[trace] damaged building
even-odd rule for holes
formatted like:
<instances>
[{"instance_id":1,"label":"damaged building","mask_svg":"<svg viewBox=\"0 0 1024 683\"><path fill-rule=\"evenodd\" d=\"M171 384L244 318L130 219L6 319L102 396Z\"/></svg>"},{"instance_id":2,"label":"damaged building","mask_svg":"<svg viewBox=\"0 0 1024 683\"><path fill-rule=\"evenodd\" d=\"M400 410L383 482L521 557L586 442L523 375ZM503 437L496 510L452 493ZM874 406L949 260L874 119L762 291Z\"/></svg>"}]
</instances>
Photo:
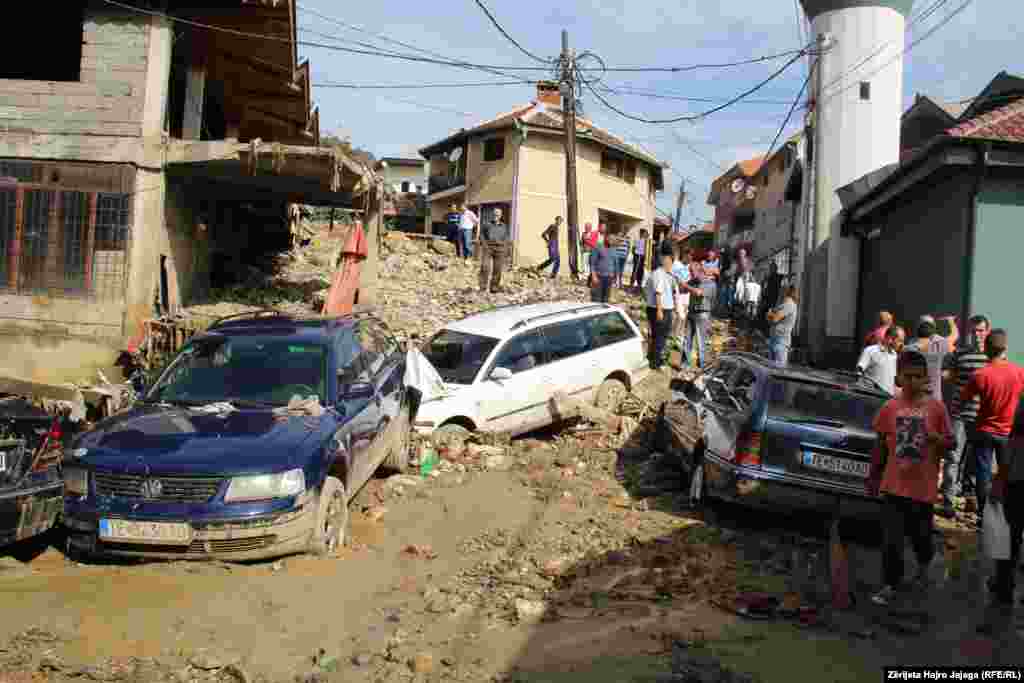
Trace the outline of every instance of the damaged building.
<instances>
[{"instance_id":1,"label":"damaged building","mask_svg":"<svg viewBox=\"0 0 1024 683\"><path fill-rule=\"evenodd\" d=\"M34 26L48 25L46 54L37 57L9 45L0 67L0 275L0 372L49 383L72 377L84 367L111 364L114 352L141 340L146 320L174 312L209 295L211 286L229 284L233 265L291 245L290 206L296 203L364 210L367 233L373 231L381 191L373 173L330 148L320 147L319 118L311 103L309 63L298 59L294 0L166 0L160 1L66 0L58 11L43 3L25 8Z\"/></svg>"}]
</instances>

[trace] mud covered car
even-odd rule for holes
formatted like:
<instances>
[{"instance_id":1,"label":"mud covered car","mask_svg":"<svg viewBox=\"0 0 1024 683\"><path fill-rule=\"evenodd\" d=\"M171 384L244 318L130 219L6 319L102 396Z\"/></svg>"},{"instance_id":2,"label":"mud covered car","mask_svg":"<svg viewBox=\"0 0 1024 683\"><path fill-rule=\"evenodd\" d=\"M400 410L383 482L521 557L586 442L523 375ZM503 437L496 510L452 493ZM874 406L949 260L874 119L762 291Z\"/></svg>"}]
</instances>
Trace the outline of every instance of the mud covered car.
<instances>
[{"instance_id":1,"label":"mud covered car","mask_svg":"<svg viewBox=\"0 0 1024 683\"><path fill-rule=\"evenodd\" d=\"M659 450L676 455L691 476L690 496L694 503L708 496L750 506L820 514L825 518L878 519L881 511L878 498L867 493L865 483L869 474L871 454L877 439L872 427L874 418L890 396L870 380L850 373L818 370L796 366L782 367L751 353L726 353L696 382L672 381L672 399L662 407L656 432Z\"/></svg>"},{"instance_id":2,"label":"mud covered car","mask_svg":"<svg viewBox=\"0 0 1024 683\"><path fill-rule=\"evenodd\" d=\"M101 422L74 442L65 471L65 520L72 550L87 554L193 559L255 559L306 551L320 555L329 554L345 541L349 501L382 463L400 470L406 463L410 416L404 380L405 355L382 322L369 315L303 321L272 312L224 320L191 339L133 409Z\"/></svg>"},{"instance_id":3,"label":"mud covered car","mask_svg":"<svg viewBox=\"0 0 1024 683\"><path fill-rule=\"evenodd\" d=\"M61 419L52 417L45 411L21 398L0 398L0 545L4 546L38 536L53 527L62 510L63 481L60 473L64 424Z\"/></svg>"}]
</instances>

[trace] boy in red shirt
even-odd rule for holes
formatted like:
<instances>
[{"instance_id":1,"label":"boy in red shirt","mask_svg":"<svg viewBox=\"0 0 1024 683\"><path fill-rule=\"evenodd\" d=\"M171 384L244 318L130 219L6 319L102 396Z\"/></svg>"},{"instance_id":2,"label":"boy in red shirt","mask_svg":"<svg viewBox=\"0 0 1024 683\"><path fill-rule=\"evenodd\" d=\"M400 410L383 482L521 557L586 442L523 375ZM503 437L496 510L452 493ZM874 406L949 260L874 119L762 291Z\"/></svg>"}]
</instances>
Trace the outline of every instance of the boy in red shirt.
<instances>
[{"instance_id":1,"label":"boy in red shirt","mask_svg":"<svg viewBox=\"0 0 1024 683\"><path fill-rule=\"evenodd\" d=\"M977 501L977 520L978 530L982 528L984 510L992 485L992 470L994 462L1002 468L1006 466L1007 444L1020 396L1024 388L1024 369L1007 360L1008 335L1005 330L995 329L987 337L984 351L990 360L989 365L975 371L961 393L962 402L968 402L976 396L980 398L978 414L973 433L967 436L974 458Z\"/></svg>"},{"instance_id":2,"label":"boy in red shirt","mask_svg":"<svg viewBox=\"0 0 1024 683\"><path fill-rule=\"evenodd\" d=\"M877 604L886 606L903 583L904 564L903 552L906 536L910 538L919 566L915 584L926 585L928 568L934 556L932 537L933 507L937 499L939 468L943 457L955 444L950 419L944 404L930 396L928 362L924 355L915 350L907 350L898 359L898 377L902 392L901 396L888 401L875 419L874 427L878 435L878 446L868 486L870 492L875 493L880 489L883 499L883 588L871 599Z\"/></svg>"}]
</instances>

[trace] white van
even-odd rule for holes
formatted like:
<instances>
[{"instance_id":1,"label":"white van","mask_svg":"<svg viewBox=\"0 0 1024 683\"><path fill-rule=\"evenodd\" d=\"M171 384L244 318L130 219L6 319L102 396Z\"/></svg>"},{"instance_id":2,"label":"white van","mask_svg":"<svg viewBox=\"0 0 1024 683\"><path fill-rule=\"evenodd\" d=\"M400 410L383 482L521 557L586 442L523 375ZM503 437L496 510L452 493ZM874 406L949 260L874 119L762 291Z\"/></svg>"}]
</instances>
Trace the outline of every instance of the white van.
<instances>
[{"instance_id":1,"label":"white van","mask_svg":"<svg viewBox=\"0 0 1024 683\"><path fill-rule=\"evenodd\" d=\"M499 307L448 325L420 349L444 379L449 394L420 405L414 427L420 434L438 430L511 432L514 436L552 423L549 401L559 390L583 401L623 393L650 372L640 331L623 309L607 304L586 304L579 302L561 302Z\"/></svg>"}]
</instances>

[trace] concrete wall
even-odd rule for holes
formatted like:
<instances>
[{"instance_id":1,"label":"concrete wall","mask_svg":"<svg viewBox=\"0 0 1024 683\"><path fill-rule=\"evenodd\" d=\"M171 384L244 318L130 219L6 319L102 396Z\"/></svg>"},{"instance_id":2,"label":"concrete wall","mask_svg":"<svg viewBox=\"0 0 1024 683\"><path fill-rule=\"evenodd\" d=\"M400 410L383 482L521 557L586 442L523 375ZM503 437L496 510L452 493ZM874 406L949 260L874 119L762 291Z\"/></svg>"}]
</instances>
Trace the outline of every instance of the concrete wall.
<instances>
[{"instance_id":1,"label":"concrete wall","mask_svg":"<svg viewBox=\"0 0 1024 683\"><path fill-rule=\"evenodd\" d=\"M472 140L467 146L466 174L467 186L467 202L472 205L512 201L514 177L514 156L515 148L510 131L499 131L494 134ZM500 160L489 162L483 160L484 140L501 136L505 141L504 155Z\"/></svg>"},{"instance_id":2,"label":"concrete wall","mask_svg":"<svg viewBox=\"0 0 1024 683\"><path fill-rule=\"evenodd\" d=\"M153 76L153 67L169 69L169 27L151 43L151 25L163 25L164 21L135 13L90 9L85 14L81 82L62 82L19 80L0 80L0 156L101 161L137 162L143 157L139 141L146 127L151 130L162 123L162 110L151 100L147 102L147 79ZM166 49L153 52L152 47L162 47L161 41L166 42ZM166 65L159 63L164 53L167 59Z\"/></svg>"},{"instance_id":3,"label":"concrete wall","mask_svg":"<svg viewBox=\"0 0 1024 683\"><path fill-rule=\"evenodd\" d=\"M1011 361L1024 365L1024 312L1020 305L1019 293L1013 283L1013 275L1019 271L1021 249L1024 244L1024 232L1020 229L1024 218L1024 179L988 179L978 197L977 225L971 310L972 314L989 315L994 327L1006 328L1011 337L1010 350Z\"/></svg>"},{"instance_id":4,"label":"concrete wall","mask_svg":"<svg viewBox=\"0 0 1024 683\"><path fill-rule=\"evenodd\" d=\"M562 137L531 132L521 151L519 172L518 213L519 240L517 246L520 264L540 263L547 258L546 244L539 236L558 215L565 217L567 210L565 192L565 160ZM588 222L596 226L599 221L599 210L611 211L632 218L631 237L637 237L640 226L652 231L655 208L650 196L650 172L646 166L639 164L634 184L601 173L601 145L581 140L577 146L578 215L580 232ZM567 246L564 234L560 244L563 261L563 270L567 269Z\"/></svg>"}]
</instances>

